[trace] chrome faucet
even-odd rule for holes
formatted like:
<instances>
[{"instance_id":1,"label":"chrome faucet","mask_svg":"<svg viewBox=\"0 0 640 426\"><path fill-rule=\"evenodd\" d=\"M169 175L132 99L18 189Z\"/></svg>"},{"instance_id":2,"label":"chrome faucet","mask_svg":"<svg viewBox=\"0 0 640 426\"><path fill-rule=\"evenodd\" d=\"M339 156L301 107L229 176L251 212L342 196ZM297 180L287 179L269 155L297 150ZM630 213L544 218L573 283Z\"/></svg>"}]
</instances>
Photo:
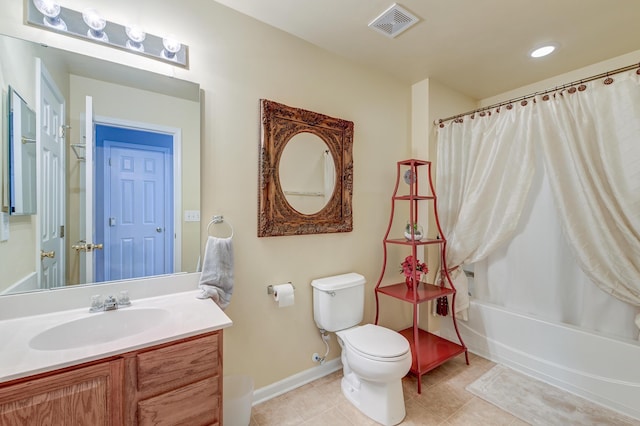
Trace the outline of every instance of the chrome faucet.
<instances>
[{"instance_id":1,"label":"chrome faucet","mask_svg":"<svg viewBox=\"0 0 640 426\"><path fill-rule=\"evenodd\" d=\"M111 295L107 296L103 303L100 295L96 295L92 296L91 301L90 312L102 312L107 311L116 310L120 307L125 307L131 305L131 302L129 296L128 291L124 290L120 292L120 293L117 299Z\"/></svg>"},{"instance_id":2,"label":"chrome faucet","mask_svg":"<svg viewBox=\"0 0 640 426\"><path fill-rule=\"evenodd\" d=\"M104 303L103 306L103 310L106 311L114 310L118 309L118 303L116 299L112 296L111 295L106 298Z\"/></svg>"}]
</instances>

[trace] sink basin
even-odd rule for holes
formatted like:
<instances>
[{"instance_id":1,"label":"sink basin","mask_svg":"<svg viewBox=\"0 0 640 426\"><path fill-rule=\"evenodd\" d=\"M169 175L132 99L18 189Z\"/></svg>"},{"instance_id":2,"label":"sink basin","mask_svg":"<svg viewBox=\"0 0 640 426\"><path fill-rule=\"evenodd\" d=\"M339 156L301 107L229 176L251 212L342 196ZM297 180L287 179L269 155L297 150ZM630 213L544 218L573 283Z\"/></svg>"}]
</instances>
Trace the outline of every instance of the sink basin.
<instances>
[{"instance_id":1,"label":"sink basin","mask_svg":"<svg viewBox=\"0 0 640 426\"><path fill-rule=\"evenodd\" d=\"M29 345L32 349L41 350L61 350L70 349L105 343L138 334L159 326L168 320L170 314L168 310L156 308L125 308L119 310L96 313L91 314L85 317L64 323L41 332L30 340Z\"/></svg>"}]
</instances>

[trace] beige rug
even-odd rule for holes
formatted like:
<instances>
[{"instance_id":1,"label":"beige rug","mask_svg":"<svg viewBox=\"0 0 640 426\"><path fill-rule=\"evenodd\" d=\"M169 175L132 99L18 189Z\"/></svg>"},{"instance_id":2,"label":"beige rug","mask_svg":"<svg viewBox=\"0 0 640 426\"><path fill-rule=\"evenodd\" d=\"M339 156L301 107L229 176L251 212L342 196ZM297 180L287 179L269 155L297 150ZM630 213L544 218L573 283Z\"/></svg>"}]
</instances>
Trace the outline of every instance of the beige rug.
<instances>
[{"instance_id":1,"label":"beige rug","mask_svg":"<svg viewBox=\"0 0 640 426\"><path fill-rule=\"evenodd\" d=\"M497 365L474 382L467 386L468 391L526 422L532 425L550 426L583 425L640 425L640 420L635 420L605 408L565 391L520 373L501 365Z\"/></svg>"}]
</instances>

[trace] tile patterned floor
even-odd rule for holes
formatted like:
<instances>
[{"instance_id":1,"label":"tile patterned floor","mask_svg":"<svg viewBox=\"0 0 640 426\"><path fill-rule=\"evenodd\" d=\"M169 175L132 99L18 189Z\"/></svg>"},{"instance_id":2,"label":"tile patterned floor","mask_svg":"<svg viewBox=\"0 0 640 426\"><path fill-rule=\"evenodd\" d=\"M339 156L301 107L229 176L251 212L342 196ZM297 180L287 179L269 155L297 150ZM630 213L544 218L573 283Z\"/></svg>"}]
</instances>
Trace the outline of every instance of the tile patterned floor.
<instances>
[{"instance_id":1,"label":"tile patterned floor","mask_svg":"<svg viewBox=\"0 0 640 426\"><path fill-rule=\"evenodd\" d=\"M417 379L410 375L403 379L404 396L407 415L401 425L410 425L477 426L481 425L502 426L522 426L526 423L477 397L465 390L466 386L476 380L494 366L494 363L469 353L470 365L465 364L464 356L458 356L430 372L422 377L422 395L417 394ZM362 414L346 400L341 391L340 382L343 371L339 371L253 407L250 426L328 426L362 426L378 424Z\"/></svg>"}]
</instances>

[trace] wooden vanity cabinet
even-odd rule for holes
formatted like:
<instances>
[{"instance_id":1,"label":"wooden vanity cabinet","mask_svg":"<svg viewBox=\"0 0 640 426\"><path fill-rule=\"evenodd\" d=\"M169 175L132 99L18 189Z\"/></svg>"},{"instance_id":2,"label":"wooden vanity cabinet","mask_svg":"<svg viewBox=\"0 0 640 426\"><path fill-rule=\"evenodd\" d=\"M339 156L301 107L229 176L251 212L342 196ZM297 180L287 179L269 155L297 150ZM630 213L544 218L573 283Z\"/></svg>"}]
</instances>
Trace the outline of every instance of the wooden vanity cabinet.
<instances>
[{"instance_id":1,"label":"wooden vanity cabinet","mask_svg":"<svg viewBox=\"0 0 640 426\"><path fill-rule=\"evenodd\" d=\"M222 331L220 330L123 354L103 360L23 379L0 385L0 426L33 425L202 425L222 425Z\"/></svg>"},{"instance_id":2,"label":"wooden vanity cabinet","mask_svg":"<svg viewBox=\"0 0 640 426\"><path fill-rule=\"evenodd\" d=\"M222 423L222 332L216 332L194 338L159 346L125 355L125 392L126 409L125 424L130 425L174 425L178 424L199 425L218 425Z\"/></svg>"},{"instance_id":3,"label":"wooden vanity cabinet","mask_svg":"<svg viewBox=\"0 0 640 426\"><path fill-rule=\"evenodd\" d=\"M0 388L0 426L30 425L122 425L122 405L123 359L116 359L60 372L56 372L6 386Z\"/></svg>"}]
</instances>

